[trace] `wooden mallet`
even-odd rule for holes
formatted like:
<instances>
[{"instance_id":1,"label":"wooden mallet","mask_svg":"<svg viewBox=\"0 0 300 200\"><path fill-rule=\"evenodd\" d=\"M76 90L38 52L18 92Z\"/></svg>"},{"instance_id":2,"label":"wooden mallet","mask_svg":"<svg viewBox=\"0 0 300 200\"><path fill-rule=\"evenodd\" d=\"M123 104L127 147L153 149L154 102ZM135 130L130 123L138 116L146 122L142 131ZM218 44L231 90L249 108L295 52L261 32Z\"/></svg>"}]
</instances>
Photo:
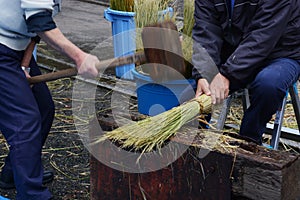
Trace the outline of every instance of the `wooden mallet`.
<instances>
[{"instance_id":1,"label":"wooden mallet","mask_svg":"<svg viewBox=\"0 0 300 200\"><path fill-rule=\"evenodd\" d=\"M169 21L168 21L149 26L147 26L143 29L142 36L143 45L147 47L143 51L139 51L132 55L104 60L96 64L96 67L99 71L108 68L120 66L122 65L135 63L137 65L141 65L147 63L151 63L143 68L150 75L153 80L157 82L161 82L178 78L178 73L173 73L174 69L185 76L188 76L187 73L182 55L181 44L179 39L179 35L176 27L174 23ZM32 77L28 78L29 83L32 84L43 82L51 81L62 78L74 76L78 73L76 68L70 68L63 70ZM30 61L32 54L33 48L27 48L24 55L29 58L23 58ZM29 47L35 46L35 42L33 39L29 45ZM163 65L167 66L169 67L160 67Z\"/></svg>"}]
</instances>

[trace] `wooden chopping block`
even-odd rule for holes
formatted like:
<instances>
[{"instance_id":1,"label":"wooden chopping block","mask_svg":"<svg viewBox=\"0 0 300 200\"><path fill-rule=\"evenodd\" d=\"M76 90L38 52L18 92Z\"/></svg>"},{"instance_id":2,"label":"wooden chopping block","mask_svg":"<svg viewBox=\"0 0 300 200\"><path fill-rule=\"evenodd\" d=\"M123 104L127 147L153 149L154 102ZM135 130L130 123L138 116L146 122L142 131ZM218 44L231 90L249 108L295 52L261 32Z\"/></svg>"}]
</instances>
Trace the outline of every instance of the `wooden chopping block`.
<instances>
[{"instance_id":1,"label":"wooden chopping block","mask_svg":"<svg viewBox=\"0 0 300 200\"><path fill-rule=\"evenodd\" d=\"M234 133L222 133L226 138L220 136L220 132L215 132L211 130L197 130L187 127L187 129L180 130L173 139L180 148L183 144L188 146L186 152L180 156L177 160L164 168L146 173L129 173L125 171L119 171L98 161L95 157L91 157L91 200L115 198L113 199L148 199L191 199L195 200L202 199L258 199L267 200L271 199L282 200L292 200L300 198L300 175L299 171L300 167L300 160L298 155L282 151L271 150L242 139L240 136ZM107 160L113 165L130 158L121 157L120 150L111 148L107 145L102 144L94 147L93 152L99 154ZM109 130L117 127L112 117L105 116L99 119L99 123L103 129L103 125ZM90 131L91 137L96 136L101 132L94 126ZM169 159L177 155L175 150L164 156ZM145 160L146 166L151 167L153 163L149 161ZM193 131L199 132L195 138L188 138L194 136ZM127 171L129 166L123 166Z\"/></svg>"}]
</instances>

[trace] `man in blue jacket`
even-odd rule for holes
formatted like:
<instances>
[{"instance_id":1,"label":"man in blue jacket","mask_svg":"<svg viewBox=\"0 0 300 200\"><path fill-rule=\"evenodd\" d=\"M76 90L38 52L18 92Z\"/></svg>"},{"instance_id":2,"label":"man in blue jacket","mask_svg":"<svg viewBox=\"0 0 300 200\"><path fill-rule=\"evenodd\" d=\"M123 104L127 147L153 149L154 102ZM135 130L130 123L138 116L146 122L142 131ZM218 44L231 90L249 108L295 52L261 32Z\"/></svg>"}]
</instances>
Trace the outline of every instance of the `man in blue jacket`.
<instances>
[{"instance_id":1,"label":"man in blue jacket","mask_svg":"<svg viewBox=\"0 0 300 200\"><path fill-rule=\"evenodd\" d=\"M9 145L9 153L1 172L0 183L0 187L5 188L16 187L17 193L16 200L44 200L51 199L52 195L42 183L52 179L54 175L49 172L45 173L42 165L41 156L42 147L46 139L53 121L54 111L54 105L48 88L45 83L36 84L32 87L28 84L27 77L42 74L33 58L27 69L21 68L21 63L25 49L30 42L31 38L38 36L48 44L73 60L77 67L79 74L93 77L98 74L95 64L100 61L95 56L85 53L67 39L56 26L52 18L53 0L0 0L0 6L3 9L0 13L0 105L0 129L6 140ZM30 74L27 73L30 67Z\"/></svg>"},{"instance_id":2,"label":"man in blue jacket","mask_svg":"<svg viewBox=\"0 0 300 200\"><path fill-rule=\"evenodd\" d=\"M196 97L204 93L211 96L213 104L221 103L229 94L239 89L249 87L251 105L244 114L240 129L240 134L262 144L262 135L265 129L267 123L278 108L284 97L288 88L299 79L300 67L300 0L251 0L247 1L239 0L195 0L195 25L193 31L194 48L193 63L193 74L197 82ZM211 57L202 56L207 54Z\"/></svg>"}]
</instances>

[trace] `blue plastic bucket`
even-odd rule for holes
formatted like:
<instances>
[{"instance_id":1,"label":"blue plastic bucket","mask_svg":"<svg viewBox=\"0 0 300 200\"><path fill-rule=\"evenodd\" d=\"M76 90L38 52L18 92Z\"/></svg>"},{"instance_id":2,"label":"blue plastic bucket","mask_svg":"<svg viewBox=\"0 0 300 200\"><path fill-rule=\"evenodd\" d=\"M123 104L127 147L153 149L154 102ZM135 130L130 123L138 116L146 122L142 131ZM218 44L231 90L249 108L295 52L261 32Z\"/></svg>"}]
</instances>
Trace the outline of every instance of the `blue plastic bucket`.
<instances>
[{"instance_id":1,"label":"blue plastic bucket","mask_svg":"<svg viewBox=\"0 0 300 200\"><path fill-rule=\"evenodd\" d=\"M158 84L153 81L150 76L145 75L140 73L133 68L132 73L136 82L137 91L138 109L139 113L147 115L152 116L159 114L172 108L179 105L182 97L183 91L187 89L192 89L192 84L194 84L194 79L189 79L175 80L163 83Z\"/></svg>"},{"instance_id":2,"label":"blue plastic bucket","mask_svg":"<svg viewBox=\"0 0 300 200\"><path fill-rule=\"evenodd\" d=\"M114 47L114 53L115 57L117 57L134 54L135 50L136 50L135 31L135 23L134 19L135 13L133 12L128 12L113 10L109 8L107 8L104 12L104 18L111 22L112 26L113 43ZM128 65L119 66L115 68L116 77L121 78L132 80L133 80L133 75L131 74L131 70L135 68L135 64L126 64Z\"/></svg>"},{"instance_id":3,"label":"blue plastic bucket","mask_svg":"<svg viewBox=\"0 0 300 200\"><path fill-rule=\"evenodd\" d=\"M0 200L9 200L9 199L4 197L0 195Z\"/></svg>"}]
</instances>

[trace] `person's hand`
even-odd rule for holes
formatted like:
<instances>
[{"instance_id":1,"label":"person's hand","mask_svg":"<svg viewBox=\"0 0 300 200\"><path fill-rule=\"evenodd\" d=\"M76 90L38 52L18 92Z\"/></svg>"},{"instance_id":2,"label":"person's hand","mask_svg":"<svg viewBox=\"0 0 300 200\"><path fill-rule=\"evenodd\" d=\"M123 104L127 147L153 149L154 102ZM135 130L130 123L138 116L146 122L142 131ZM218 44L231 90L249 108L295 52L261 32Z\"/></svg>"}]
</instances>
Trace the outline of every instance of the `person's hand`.
<instances>
[{"instance_id":1,"label":"person's hand","mask_svg":"<svg viewBox=\"0 0 300 200\"><path fill-rule=\"evenodd\" d=\"M23 66L21 67L26 77L26 78L30 78L31 77L29 73L30 72L30 68L29 67L25 67Z\"/></svg>"},{"instance_id":2,"label":"person's hand","mask_svg":"<svg viewBox=\"0 0 300 200\"><path fill-rule=\"evenodd\" d=\"M86 54L84 57L83 61L78 65L77 66L78 74L79 74L85 77L96 77L98 75L98 71L96 67L96 65L99 61L99 59L95 56L90 54Z\"/></svg>"},{"instance_id":3,"label":"person's hand","mask_svg":"<svg viewBox=\"0 0 300 200\"><path fill-rule=\"evenodd\" d=\"M196 92L195 97L198 97L202 95L203 94L207 94L205 95L210 96L211 94L209 87L209 84L207 80L203 78L201 79L199 79L197 84L197 88Z\"/></svg>"},{"instance_id":4,"label":"person's hand","mask_svg":"<svg viewBox=\"0 0 300 200\"><path fill-rule=\"evenodd\" d=\"M25 69L24 71L26 78L30 78L31 77L27 71Z\"/></svg>"},{"instance_id":5,"label":"person's hand","mask_svg":"<svg viewBox=\"0 0 300 200\"><path fill-rule=\"evenodd\" d=\"M21 67L27 79L31 77L30 74L30 68L29 67L25 67L23 66ZM31 89L33 86L34 85L30 85Z\"/></svg>"},{"instance_id":6,"label":"person's hand","mask_svg":"<svg viewBox=\"0 0 300 200\"><path fill-rule=\"evenodd\" d=\"M224 99L228 97L229 93L229 84L230 84L228 79L224 76L222 74L218 73L214 78L211 83L209 88L210 88L211 95L212 99L212 103L215 104L220 104Z\"/></svg>"}]
</instances>

